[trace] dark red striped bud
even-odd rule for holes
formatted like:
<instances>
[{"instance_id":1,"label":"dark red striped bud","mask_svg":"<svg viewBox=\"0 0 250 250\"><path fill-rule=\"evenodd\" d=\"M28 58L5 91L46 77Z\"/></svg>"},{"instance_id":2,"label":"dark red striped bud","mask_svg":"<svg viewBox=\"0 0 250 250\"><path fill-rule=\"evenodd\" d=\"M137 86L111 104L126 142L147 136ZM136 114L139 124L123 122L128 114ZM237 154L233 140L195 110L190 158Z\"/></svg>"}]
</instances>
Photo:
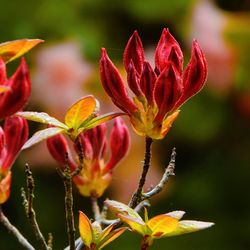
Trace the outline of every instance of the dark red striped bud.
<instances>
[{"instance_id":1,"label":"dark red striped bud","mask_svg":"<svg viewBox=\"0 0 250 250\"><path fill-rule=\"evenodd\" d=\"M162 72L169 62L172 62L178 70L182 70L183 59L183 55L180 47L178 43L175 39L170 33L169 30L164 28L157 46L155 54L155 64L156 68L161 72L161 70Z\"/></svg>"},{"instance_id":2,"label":"dark red striped bud","mask_svg":"<svg viewBox=\"0 0 250 250\"><path fill-rule=\"evenodd\" d=\"M133 102L132 102L128 96L124 83L117 69L108 56L105 49L103 47L100 62L100 71L101 81L104 88L107 93L111 98L114 103L121 109L125 112L129 114L133 112L137 108Z\"/></svg>"},{"instance_id":3,"label":"dark red striped bud","mask_svg":"<svg viewBox=\"0 0 250 250\"><path fill-rule=\"evenodd\" d=\"M129 65L131 61L132 60L136 70L140 75L143 69L144 57L144 52L142 43L137 31L134 31L133 35L132 35L128 41L128 42L124 51L124 65L127 72L129 71Z\"/></svg>"},{"instance_id":4,"label":"dark red striped bud","mask_svg":"<svg viewBox=\"0 0 250 250\"><path fill-rule=\"evenodd\" d=\"M28 137L28 126L27 122L24 118L18 117L7 117L5 121L4 127L5 141L5 153L2 160L2 171L4 172L11 168L11 167L22 147L26 141Z\"/></svg>"},{"instance_id":5,"label":"dark red striped bud","mask_svg":"<svg viewBox=\"0 0 250 250\"><path fill-rule=\"evenodd\" d=\"M130 138L128 129L124 122L121 118L116 118L115 121L114 126L111 132L110 139L111 157L108 163L105 168L105 172L108 172L113 169L118 162L125 156L128 151L130 143Z\"/></svg>"}]
</instances>

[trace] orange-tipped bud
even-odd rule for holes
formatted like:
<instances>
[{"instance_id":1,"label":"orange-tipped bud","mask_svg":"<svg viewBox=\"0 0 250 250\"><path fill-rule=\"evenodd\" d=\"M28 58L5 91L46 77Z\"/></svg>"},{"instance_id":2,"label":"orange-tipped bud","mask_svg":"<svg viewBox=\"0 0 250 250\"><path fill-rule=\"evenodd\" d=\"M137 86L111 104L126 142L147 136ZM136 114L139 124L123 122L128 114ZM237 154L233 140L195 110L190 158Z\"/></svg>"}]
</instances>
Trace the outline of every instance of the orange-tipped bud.
<instances>
[{"instance_id":1,"label":"orange-tipped bud","mask_svg":"<svg viewBox=\"0 0 250 250\"><path fill-rule=\"evenodd\" d=\"M183 73L183 55L180 47L178 43L170 33L168 29L164 28L155 52L155 67L152 67L149 63L144 60L144 53L142 43L136 30L128 42L124 52L124 65L127 72L127 79L129 87L135 95L132 102L128 95L123 82L119 73L112 62L108 57L105 49L102 49L102 53L100 61L100 71L102 83L107 93L111 98L115 105L117 106L129 115L133 127L137 134L155 139L163 139L170 127L165 126L166 123L170 124L168 117L173 121L172 117L177 117L179 107L188 99L194 95L204 86L207 75L207 66L205 58L201 49L196 41L193 43L191 59Z\"/></svg>"}]
</instances>

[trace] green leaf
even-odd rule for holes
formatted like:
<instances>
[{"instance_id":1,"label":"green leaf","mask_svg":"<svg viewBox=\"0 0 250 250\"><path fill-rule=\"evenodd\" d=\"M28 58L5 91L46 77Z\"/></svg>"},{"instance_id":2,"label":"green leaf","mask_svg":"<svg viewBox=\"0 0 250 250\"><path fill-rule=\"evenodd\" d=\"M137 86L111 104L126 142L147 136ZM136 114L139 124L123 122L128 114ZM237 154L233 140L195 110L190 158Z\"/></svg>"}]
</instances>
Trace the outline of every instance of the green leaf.
<instances>
[{"instance_id":1,"label":"green leaf","mask_svg":"<svg viewBox=\"0 0 250 250\"><path fill-rule=\"evenodd\" d=\"M191 220L184 220L179 222L177 228L172 232L165 234L164 237L174 236L189 233L194 232L208 228L214 225L214 223L210 222L206 222Z\"/></svg>"},{"instance_id":2,"label":"green leaf","mask_svg":"<svg viewBox=\"0 0 250 250\"><path fill-rule=\"evenodd\" d=\"M64 130L65 129L54 127L50 128L49 128L42 130L38 131L23 145L22 150L25 149L26 149L42 141L58 134L63 132Z\"/></svg>"},{"instance_id":3,"label":"green leaf","mask_svg":"<svg viewBox=\"0 0 250 250\"><path fill-rule=\"evenodd\" d=\"M88 129L94 128L95 127L112 119L113 119L118 116L125 115L127 114L123 113L112 112L110 113L109 113L102 115L96 117L92 119L85 123L84 124L83 130Z\"/></svg>"},{"instance_id":4,"label":"green leaf","mask_svg":"<svg viewBox=\"0 0 250 250\"><path fill-rule=\"evenodd\" d=\"M22 39L20 40L16 40L3 43L0 44L0 57L5 61L3 62L7 63L21 56L30 50L38 44L42 42L43 42L43 40L37 39Z\"/></svg>"},{"instance_id":5,"label":"green leaf","mask_svg":"<svg viewBox=\"0 0 250 250\"><path fill-rule=\"evenodd\" d=\"M66 125L55 118L48 115L47 113L43 112L32 112L26 111L24 112L20 112L16 113L16 115L27 119L28 120L38 122L45 124L48 124L65 129L66 130L69 128Z\"/></svg>"},{"instance_id":6,"label":"green leaf","mask_svg":"<svg viewBox=\"0 0 250 250\"><path fill-rule=\"evenodd\" d=\"M90 117L96 113L99 108L99 104L97 100L92 96L86 96L88 97L84 97L75 103L70 107L66 113L65 118L65 124L70 128L72 128L76 130Z\"/></svg>"}]
</instances>

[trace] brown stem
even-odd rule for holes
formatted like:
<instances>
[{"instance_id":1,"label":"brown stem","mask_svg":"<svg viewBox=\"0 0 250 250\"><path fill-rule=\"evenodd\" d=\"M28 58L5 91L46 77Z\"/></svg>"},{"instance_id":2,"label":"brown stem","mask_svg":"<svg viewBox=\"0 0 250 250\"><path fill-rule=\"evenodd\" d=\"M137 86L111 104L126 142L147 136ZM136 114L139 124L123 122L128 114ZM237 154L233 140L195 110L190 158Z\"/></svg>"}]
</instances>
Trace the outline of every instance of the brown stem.
<instances>
[{"instance_id":1,"label":"brown stem","mask_svg":"<svg viewBox=\"0 0 250 250\"><path fill-rule=\"evenodd\" d=\"M14 235L21 245L26 249L31 250L35 250L35 249L27 240L19 231L16 227L12 225L8 219L4 214L0 206L0 221L6 228L10 233Z\"/></svg>"},{"instance_id":2,"label":"brown stem","mask_svg":"<svg viewBox=\"0 0 250 250\"><path fill-rule=\"evenodd\" d=\"M43 235L40 230L38 223L37 223L35 210L33 209L34 189L35 188L34 179L31 171L28 164L26 164L26 170L25 170L27 178L27 197L23 188L22 191L23 202L27 216L30 222L31 226L36 238L40 245L41 249L48 250L52 249L51 248L47 246L47 244Z\"/></svg>"},{"instance_id":3,"label":"brown stem","mask_svg":"<svg viewBox=\"0 0 250 250\"><path fill-rule=\"evenodd\" d=\"M65 158L66 159L65 161L66 163L63 171L59 170L59 172L63 180L65 192L65 209L66 219L68 238L70 250L75 250L75 227L74 223L73 204L72 184L72 175L69 167L68 160L68 155L66 155Z\"/></svg>"},{"instance_id":4,"label":"brown stem","mask_svg":"<svg viewBox=\"0 0 250 250\"><path fill-rule=\"evenodd\" d=\"M174 147L172 150L171 159L167 167L166 168L161 180L160 181L153 189L146 193L143 193L142 196L142 200L148 199L157 194L161 192L164 187L169 179L169 177L174 176L175 162L176 154L176 150Z\"/></svg>"},{"instance_id":5,"label":"brown stem","mask_svg":"<svg viewBox=\"0 0 250 250\"><path fill-rule=\"evenodd\" d=\"M129 203L129 205L131 208L135 208L141 201L142 197L142 193L143 187L145 183L147 174L150 166L151 156L151 146L153 141L152 138L148 137L146 137L145 142L145 152L143 169L139 182L137 189L133 195Z\"/></svg>"}]
</instances>

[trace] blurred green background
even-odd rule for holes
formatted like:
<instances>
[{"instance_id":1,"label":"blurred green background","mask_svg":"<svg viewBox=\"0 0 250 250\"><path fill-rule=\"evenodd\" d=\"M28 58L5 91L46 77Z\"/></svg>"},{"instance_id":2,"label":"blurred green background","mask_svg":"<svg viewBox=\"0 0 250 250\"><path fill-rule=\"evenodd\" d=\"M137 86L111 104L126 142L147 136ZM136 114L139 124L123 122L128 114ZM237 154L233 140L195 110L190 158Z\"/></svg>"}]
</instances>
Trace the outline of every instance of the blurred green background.
<instances>
[{"instance_id":1,"label":"blurred green background","mask_svg":"<svg viewBox=\"0 0 250 250\"><path fill-rule=\"evenodd\" d=\"M180 116L165 139L154 144L161 167L167 163L173 145L177 148L176 176L171 180L167 194L159 200L153 202L153 207L150 211L151 215L177 210L185 210L187 214L186 218L216 222L215 226L208 230L183 236L163 239L155 242L151 249L185 250L250 250L250 184L250 77L249 73L250 63L249 49L250 41L250 3L246 0L189 1L183 0L168 1L164 0L127 0L123 1L107 0L76 0L8 1L0 0L2 8L0 42L23 38L40 38L47 41L27 55L33 78L46 90L50 91L49 85L42 86L47 83L46 72L41 73L43 63L42 50L66 42L79 43L79 55L91 70L81 87L84 93L94 92L98 98L105 99L98 75L98 60L101 47L106 47L110 56L118 65L122 63L123 50L128 39L134 30L138 30L143 42L146 53L150 56L158 41L163 27L168 27L183 49L186 62L189 58L192 38L197 38L203 48L208 61L209 71L208 84L201 93L184 105ZM35 206L43 233L53 232L55 249L61 249L67 245L67 238L64 218L63 187L60 179L53 167L49 167L39 159L41 152L34 156L37 160L36 166L32 167L36 181L36 193ZM4 212L9 218L27 237L32 243L36 244L30 227L26 219L20 195L20 188L25 185L24 162L27 158L21 157L13 168L13 181L11 197L3 207ZM39 88L34 87L30 103L27 109L46 110L56 114L59 108L53 109L46 97L46 92L39 93ZM105 249L133 250L139 249L140 240L138 236L126 233ZM22 249L13 237L0 225L0 250ZM79 196L75 189L75 215L79 209L91 216L89 201ZM8 66L11 72L17 64L13 63ZM45 57L44 63L53 59ZM112 190L107 194L112 199ZM31 127L31 133L37 128ZM139 166L140 162L132 163ZM69 61L66 54L65 61Z\"/></svg>"}]
</instances>

